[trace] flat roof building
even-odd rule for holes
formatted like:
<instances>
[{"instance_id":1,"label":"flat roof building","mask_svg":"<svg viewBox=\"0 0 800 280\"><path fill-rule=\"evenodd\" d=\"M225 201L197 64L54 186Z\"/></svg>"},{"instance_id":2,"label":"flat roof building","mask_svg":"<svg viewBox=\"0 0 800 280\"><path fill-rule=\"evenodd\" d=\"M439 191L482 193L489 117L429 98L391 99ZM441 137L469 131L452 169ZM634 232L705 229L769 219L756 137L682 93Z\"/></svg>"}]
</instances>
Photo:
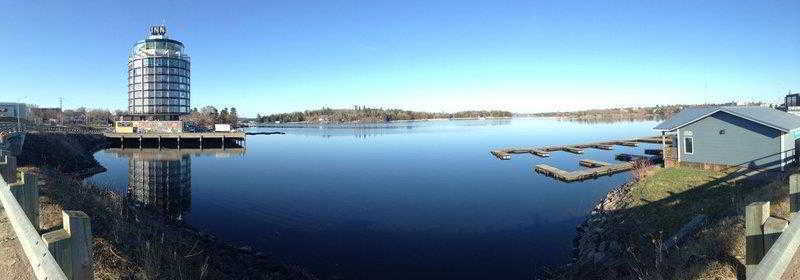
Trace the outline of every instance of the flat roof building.
<instances>
[{"instance_id":1,"label":"flat roof building","mask_svg":"<svg viewBox=\"0 0 800 280\"><path fill-rule=\"evenodd\" d=\"M12 119L16 120L17 118L24 119L28 119L30 116L30 109L28 105L24 103L0 102L0 120L7 119Z\"/></svg>"},{"instance_id":2,"label":"flat roof building","mask_svg":"<svg viewBox=\"0 0 800 280\"><path fill-rule=\"evenodd\" d=\"M190 58L185 52L183 43L179 41L168 38L166 26L160 25L150 27L150 33L145 40L137 42L131 51L128 61L128 119L133 120L178 120L179 116L190 112Z\"/></svg>"}]
</instances>

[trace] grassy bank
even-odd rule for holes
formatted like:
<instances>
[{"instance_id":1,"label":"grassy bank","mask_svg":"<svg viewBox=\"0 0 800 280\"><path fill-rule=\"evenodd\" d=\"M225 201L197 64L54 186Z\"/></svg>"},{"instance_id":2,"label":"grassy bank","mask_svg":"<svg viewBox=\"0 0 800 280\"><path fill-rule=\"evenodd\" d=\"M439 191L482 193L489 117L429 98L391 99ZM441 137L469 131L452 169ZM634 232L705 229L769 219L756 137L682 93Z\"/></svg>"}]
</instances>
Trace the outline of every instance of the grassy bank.
<instances>
[{"instance_id":1,"label":"grassy bank","mask_svg":"<svg viewBox=\"0 0 800 280\"><path fill-rule=\"evenodd\" d=\"M738 173L717 172L684 168L654 168L648 175L627 186L611 199L607 199L600 212L589 219L595 222L587 229L599 242L618 242L619 246L615 256L598 263L586 262L576 264L566 275L559 275L554 278L589 279L743 279L745 271L744 260L744 210L746 205L755 201L771 201L773 216L788 217L788 173L766 173L748 177ZM675 249L662 249L662 242L673 235L694 217L701 214L708 216L707 223ZM605 254L609 254L609 246L596 246Z\"/></svg>"}]
</instances>

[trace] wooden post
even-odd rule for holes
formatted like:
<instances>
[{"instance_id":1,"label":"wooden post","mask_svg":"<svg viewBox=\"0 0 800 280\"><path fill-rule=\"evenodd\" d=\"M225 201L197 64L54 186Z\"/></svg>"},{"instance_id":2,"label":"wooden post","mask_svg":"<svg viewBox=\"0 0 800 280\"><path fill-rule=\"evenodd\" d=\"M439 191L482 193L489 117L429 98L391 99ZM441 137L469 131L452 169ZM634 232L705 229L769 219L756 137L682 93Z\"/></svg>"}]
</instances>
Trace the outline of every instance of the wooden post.
<instances>
[{"instance_id":1,"label":"wooden post","mask_svg":"<svg viewBox=\"0 0 800 280\"><path fill-rule=\"evenodd\" d=\"M92 272L92 253L91 248L92 242L91 223L89 218L84 212L78 211L62 211L62 215L63 229L58 230L46 233L42 235L42 239L57 262L67 277L72 280L78 280L93 279Z\"/></svg>"},{"instance_id":2,"label":"wooden post","mask_svg":"<svg viewBox=\"0 0 800 280\"><path fill-rule=\"evenodd\" d=\"M29 220L36 230L39 230L40 226L39 221L39 189L37 177L32 174L28 173L19 172L17 181L8 185L11 192L23 210Z\"/></svg>"},{"instance_id":3,"label":"wooden post","mask_svg":"<svg viewBox=\"0 0 800 280\"><path fill-rule=\"evenodd\" d=\"M746 242L745 255L746 272L747 276L752 275L755 271L759 262L761 261L766 251L764 247L764 235L763 226L770 214L770 202L754 202L746 206L745 213L745 224Z\"/></svg>"},{"instance_id":4,"label":"wooden post","mask_svg":"<svg viewBox=\"0 0 800 280\"><path fill-rule=\"evenodd\" d=\"M17 167L16 162L16 157L5 155L7 156L3 156L3 161L0 161L0 176L2 176L6 183L12 183L16 182Z\"/></svg>"},{"instance_id":5,"label":"wooden post","mask_svg":"<svg viewBox=\"0 0 800 280\"><path fill-rule=\"evenodd\" d=\"M795 213L800 211L800 174L792 174L789 178L789 193L790 213Z\"/></svg>"}]
</instances>

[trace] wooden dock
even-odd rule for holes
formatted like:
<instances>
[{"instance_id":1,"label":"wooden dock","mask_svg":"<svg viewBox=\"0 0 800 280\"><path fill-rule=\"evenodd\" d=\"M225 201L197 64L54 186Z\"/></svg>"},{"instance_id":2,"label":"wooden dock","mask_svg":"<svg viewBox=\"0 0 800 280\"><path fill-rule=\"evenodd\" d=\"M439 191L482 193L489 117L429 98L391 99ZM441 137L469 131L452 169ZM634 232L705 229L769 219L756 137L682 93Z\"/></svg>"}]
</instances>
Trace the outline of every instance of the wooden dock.
<instances>
[{"instance_id":1,"label":"wooden dock","mask_svg":"<svg viewBox=\"0 0 800 280\"><path fill-rule=\"evenodd\" d=\"M510 148L494 149L489 152L500 160L510 160L512 154L530 154L542 157L549 157L551 152L562 151L578 154L582 154L584 149L590 148L604 150L612 150L615 145L621 146L636 147L640 143L661 143L662 140L660 136L654 136L650 137L644 137L622 140L616 140L581 144L556 146L534 147ZM665 140L667 144L671 144L671 138L666 138Z\"/></svg>"},{"instance_id":2,"label":"wooden dock","mask_svg":"<svg viewBox=\"0 0 800 280\"><path fill-rule=\"evenodd\" d=\"M625 162L615 164L588 159L580 159L578 164L588 168L572 171L567 171L551 166L544 164L536 165L533 171L567 182L581 181L626 171L633 169L635 161L644 160L655 162L661 159L658 153L660 150L649 149L645 152L654 156L637 155L629 154L616 154L615 159ZM616 140L582 144L538 147L518 148L508 148L491 150L490 153L501 160L510 160L512 154L523 154L527 153L542 157L549 157L551 152L559 151L563 151L575 154L583 154L584 149L590 148L604 150L612 150L614 145L623 146L636 147L640 143L662 143L662 138L658 136L620 140ZM665 138L665 142L671 145L671 138Z\"/></svg>"},{"instance_id":3,"label":"wooden dock","mask_svg":"<svg viewBox=\"0 0 800 280\"><path fill-rule=\"evenodd\" d=\"M598 161L593 160L589 159L582 159L578 162L581 166L590 167L599 167L603 166L610 165L609 163Z\"/></svg>"},{"instance_id":4,"label":"wooden dock","mask_svg":"<svg viewBox=\"0 0 800 280\"><path fill-rule=\"evenodd\" d=\"M643 155L637 155L621 153L622 154L617 154L615 157L616 160L629 162L634 161L644 160L651 161L652 159L651 157Z\"/></svg>"},{"instance_id":5,"label":"wooden dock","mask_svg":"<svg viewBox=\"0 0 800 280\"><path fill-rule=\"evenodd\" d=\"M534 169L535 172L566 182L570 182L579 181L596 178L602 176L609 175L630 170L634 167L632 162L626 162L618 164L611 164L589 160L582 160L580 164L585 164L600 165L597 167L572 171L566 171L544 164L536 165Z\"/></svg>"},{"instance_id":6,"label":"wooden dock","mask_svg":"<svg viewBox=\"0 0 800 280\"><path fill-rule=\"evenodd\" d=\"M645 149L644 152L647 155L651 155L662 156L663 154L663 150L659 149Z\"/></svg>"},{"instance_id":7,"label":"wooden dock","mask_svg":"<svg viewBox=\"0 0 800 280\"><path fill-rule=\"evenodd\" d=\"M583 152L583 150L579 148L566 146L561 148L563 149L561 150L565 150L564 151L576 154L582 154Z\"/></svg>"}]
</instances>

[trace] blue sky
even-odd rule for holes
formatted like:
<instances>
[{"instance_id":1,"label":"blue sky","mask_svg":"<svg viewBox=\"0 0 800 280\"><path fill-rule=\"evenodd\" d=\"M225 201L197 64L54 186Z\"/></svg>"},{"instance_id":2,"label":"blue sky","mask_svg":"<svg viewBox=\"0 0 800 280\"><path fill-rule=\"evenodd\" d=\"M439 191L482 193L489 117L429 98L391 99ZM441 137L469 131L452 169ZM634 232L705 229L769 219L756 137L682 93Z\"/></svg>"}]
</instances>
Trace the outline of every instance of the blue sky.
<instances>
[{"instance_id":1,"label":"blue sky","mask_svg":"<svg viewBox=\"0 0 800 280\"><path fill-rule=\"evenodd\" d=\"M432 111L454 111L470 109L503 109L519 112L558 111L607 107L756 100L778 102L787 91L800 91L800 1L316 1L135 1L22 1L0 0L0 54L0 101L20 101L56 107L61 96L67 108L82 106L124 109L127 104L126 66L128 53L134 42L144 38L149 25L166 23L171 37L184 42L192 59L192 106L235 106L242 115L358 105Z\"/></svg>"}]
</instances>

